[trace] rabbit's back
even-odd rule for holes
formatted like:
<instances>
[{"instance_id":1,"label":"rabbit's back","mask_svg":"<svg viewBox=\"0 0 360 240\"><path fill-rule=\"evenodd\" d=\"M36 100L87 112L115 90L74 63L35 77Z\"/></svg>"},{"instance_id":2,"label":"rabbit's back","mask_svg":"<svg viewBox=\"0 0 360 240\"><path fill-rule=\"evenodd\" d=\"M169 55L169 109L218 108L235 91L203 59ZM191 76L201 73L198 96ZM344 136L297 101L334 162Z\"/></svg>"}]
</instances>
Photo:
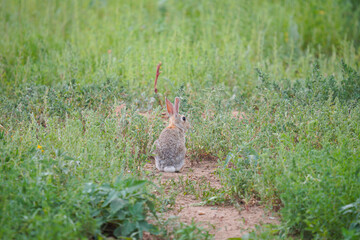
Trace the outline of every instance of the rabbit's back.
<instances>
[{"instance_id":1,"label":"rabbit's back","mask_svg":"<svg viewBox=\"0 0 360 240\"><path fill-rule=\"evenodd\" d=\"M158 140L156 142L156 154L155 159L158 170L173 172L180 170L184 164L185 156L186 152L185 141L185 135L180 129L176 128L165 128L161 133Z\"/></svg>"}]
</instances>

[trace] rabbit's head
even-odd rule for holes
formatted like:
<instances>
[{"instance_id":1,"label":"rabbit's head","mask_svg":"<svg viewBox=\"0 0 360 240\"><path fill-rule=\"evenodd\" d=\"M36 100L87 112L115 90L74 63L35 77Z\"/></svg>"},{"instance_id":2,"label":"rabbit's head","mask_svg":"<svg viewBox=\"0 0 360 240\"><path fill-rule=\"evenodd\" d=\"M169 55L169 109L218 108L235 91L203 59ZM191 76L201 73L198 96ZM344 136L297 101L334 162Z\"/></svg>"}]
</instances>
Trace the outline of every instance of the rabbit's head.
<instances>
[{"instance_id":1,"label":"rabbit's head","mask_svg":"<svg viewBox=\"0 0 360 240\"><path fill-rule=\"evenodd\" d=\"M180 98L176 97L175 100L175 104L173 105L166 97L165 99L167 110L169 117L169 124L167 128L178 128L184 131L185 133L190 127L190 125L187 118L183 115L179 115Z\"/></svg>"}]
</instances>

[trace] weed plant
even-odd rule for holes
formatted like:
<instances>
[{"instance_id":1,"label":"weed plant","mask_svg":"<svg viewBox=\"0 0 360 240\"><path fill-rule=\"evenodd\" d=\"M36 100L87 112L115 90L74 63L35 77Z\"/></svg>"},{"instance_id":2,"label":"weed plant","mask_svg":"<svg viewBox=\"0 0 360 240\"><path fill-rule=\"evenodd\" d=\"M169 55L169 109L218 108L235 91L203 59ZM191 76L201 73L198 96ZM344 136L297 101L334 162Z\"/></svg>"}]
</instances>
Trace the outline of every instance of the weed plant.
<instances>
[{"instance_id":1,"label":"weed plant","mask_svg":"<svg viewBox=\"0 0 360 240\"><path fill-rule=\"evenodd\" d=\"M156 219L157 217L154 202L156 201L156 197L148 192L146 189L148 182L144 180L126 179L118 178L113 186L108 184L99 186L92 183L87 183L84 190L90 197L90 202L93 208L92 215L97 221L100 230L102 231L97 234L104 234L117 238L130 236L131 238L142 239L144 231L154 234L158 234L159 230L152 224L148 223L147 218L147 212L151 212Z\"/></svg>"}]
</instances>

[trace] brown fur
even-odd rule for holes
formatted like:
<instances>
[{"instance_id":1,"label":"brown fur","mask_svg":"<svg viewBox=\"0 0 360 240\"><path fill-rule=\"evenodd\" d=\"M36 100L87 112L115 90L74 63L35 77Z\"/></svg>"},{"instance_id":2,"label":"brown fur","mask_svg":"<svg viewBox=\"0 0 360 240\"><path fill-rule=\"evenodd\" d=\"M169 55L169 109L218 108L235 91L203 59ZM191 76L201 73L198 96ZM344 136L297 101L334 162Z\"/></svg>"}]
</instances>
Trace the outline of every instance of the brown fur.
<instances>
[{"instance_id":1,"label":"brown fur","mask_svg":"<svg viewBox=\"0 0 360 240\"><path fill-rule=\"evenodd\" d=\"M161 133L158 139L154 143L156 147L155 154L155 163L158 170L168 172L175 172L180 171L184 164L185 160L186 149L185 144L185 133L190 126L186 119L184 121L182 115L180 115L178 110L180 102L180 98L175 98L175 109L173 104L167 99L165 99L166 103L167 110L169 115L169 124Z\"/></svg>"}]
</instances>

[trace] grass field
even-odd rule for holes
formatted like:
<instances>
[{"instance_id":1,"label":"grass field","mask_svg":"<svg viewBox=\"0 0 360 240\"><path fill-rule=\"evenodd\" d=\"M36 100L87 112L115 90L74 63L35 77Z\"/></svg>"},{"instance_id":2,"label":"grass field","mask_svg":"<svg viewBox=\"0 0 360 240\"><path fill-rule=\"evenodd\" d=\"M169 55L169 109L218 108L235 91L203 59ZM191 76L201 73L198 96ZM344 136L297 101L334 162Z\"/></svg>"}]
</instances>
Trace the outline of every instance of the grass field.
<instances>
[{"instance_id":1,"label":"grass field","mask_svg":"<svg viewBox=\"0 0 360 240\"><path fill-rule=\"evenodd\" d=\"M152 174L143 167L151 158L150 148L164 126L162 120L164 97L181 97L181 110L190 120L192 128L187 135L188 161L200 162L206 158L218 162L217 174L224 186L216 191L202 188L201 199L209 204L246 206L253 201L281 214L280 226L261 227L246 237L253 239L360 239L360 3L356 0L329 0L301 1L279 0L217 0L211 1L139 0L86 0L80 1L0 0L0 239L103 239L108 235L141 238L144 230L163 239L210 239L209 233L195 223L187 225L166 221L159 217L171 204L171 198L162 187L152 183ZM155 94L153 88L156 66L161 61L163 65L158 85L159 93Z\"/></svg>"}]
</instances>

